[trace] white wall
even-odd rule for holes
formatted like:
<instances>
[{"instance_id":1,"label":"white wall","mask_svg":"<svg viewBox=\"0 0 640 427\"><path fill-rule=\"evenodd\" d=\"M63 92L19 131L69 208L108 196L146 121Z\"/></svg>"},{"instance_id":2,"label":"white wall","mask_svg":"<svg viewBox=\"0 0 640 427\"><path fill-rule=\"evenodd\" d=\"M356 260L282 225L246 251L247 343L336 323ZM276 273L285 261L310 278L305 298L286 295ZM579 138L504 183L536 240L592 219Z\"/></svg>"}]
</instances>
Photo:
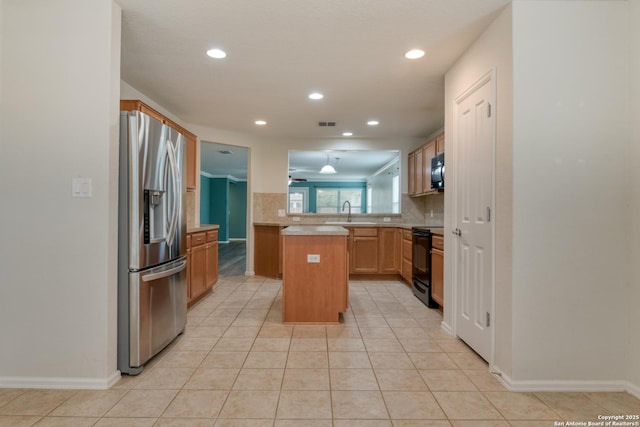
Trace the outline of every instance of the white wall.
<instances>
[{"instance_id":1,"label":"white wall","mask_svg":"<svg viewBox=\"0 0 640 427\"><path fill-rule=\"evenodd\" d=\"M116 336L117 164L120 45L120 9L109 0L53 0L38 2L3 0L0 29L2 42L0 116L2 123L0 130L0 192L2 199L0 206L0 339L0 386L107 387L116 377ZM71 198L71 179L78 176L93 178L93 198Z\"/></svg>"},{"instance_id":2,"label":"white wall","mask_svg":"<svg viewBox=\"0 0 640 427\"><path fill-rule=\"evenodd\" d=\"M554 386L558 388L615 388L625 377L626 303L628 280L629 221L627 200L629 177L625 160L629 141L628 96L629 87L627 1L525 1L515 0L513 4L514 99L513 166L513 354L512 380L516 387Z\"/></svg>"},{"instance_id":3,"label":"white wall","mask_svg":"<svg viewBox=\"0 0 640 427\"><path fill-rule=\"evenodd\" d=\"M511 248L512 198L512 49L511 6L507 6L485 32L462 56L445 75L445 131L447 136L447 174L452 177L455 173L455 147L453 123L455 99L492 68L496 69L496 110L497 114L495 174L496 183L495 202L495 309L494 313L496 342L493 364L509 375L511 371L511 318ZM452 255L445 257L445 296L444 321L450 328L453 324L452 313L453 260L455 252L455 242L450 233L445 233L445 252ZM452 213L454 209L453 191L445 191L445 212ZM445 218L445 229L450 230L456 228L452 217L449 213Z\"/></svg>"},{"instance_id":4,"label":"white wall","mask_svg":"<svg viewBox=\"0 0 640 427\"><path fill-rule=\"evenodd\" d=\"M629 26L631 33L630 53L631 57L631 77L630 106L631 130L629 164L632 175L632 185L630 189L631 218L630 225L631 245L630 260L632 271L629 295L627 299L627 312L629 316L627 328L627 340L629 347L627 358L628 379L633 385L635 394L640 397L640 338L640 286L640 220L640 167L640 110L640 64L640 0L630 0L630 15Z\"/></svg>"}]
</instances>

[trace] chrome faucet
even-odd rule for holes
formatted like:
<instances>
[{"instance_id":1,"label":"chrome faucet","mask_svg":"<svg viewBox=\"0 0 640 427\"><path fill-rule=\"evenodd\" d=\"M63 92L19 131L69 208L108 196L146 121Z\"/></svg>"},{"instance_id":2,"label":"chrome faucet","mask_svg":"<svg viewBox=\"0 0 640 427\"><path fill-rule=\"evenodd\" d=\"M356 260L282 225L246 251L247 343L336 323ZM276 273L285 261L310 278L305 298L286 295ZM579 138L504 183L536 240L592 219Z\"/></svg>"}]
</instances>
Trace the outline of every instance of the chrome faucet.
<instances>
[{"instance_id":1,"label":"chrome faucet","mask_svg":"<svg viewBox=\"0 0 640 427\"><path fill-rule=\"evenodd\" d=\"M342 211L343 213L345 209L345 205L348 205L348 211L347 222L351 222L352 218L351 217L351 204L349 200L347 200L343 203L342 207Z\"/></svg>"}]
</instances>

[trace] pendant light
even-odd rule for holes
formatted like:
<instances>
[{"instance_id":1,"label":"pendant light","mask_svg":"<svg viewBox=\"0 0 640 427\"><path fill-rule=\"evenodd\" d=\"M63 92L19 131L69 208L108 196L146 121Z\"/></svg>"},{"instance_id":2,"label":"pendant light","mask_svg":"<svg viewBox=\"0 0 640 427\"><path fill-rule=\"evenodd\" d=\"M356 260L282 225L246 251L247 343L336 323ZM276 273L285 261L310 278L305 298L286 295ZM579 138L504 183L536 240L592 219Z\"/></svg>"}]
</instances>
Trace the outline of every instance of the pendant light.
<instances>
[{"instance_id":1,"label":"pendant light","mask_svg":"<svg viewBox=\"0 0 640 427\"><path fill-rule=\"evenodd\" d=\"M323 166L321 170L318 172L321 174L333 174L337 173L337 172L333 166L329 164L329 155L327 155L327 164Z\"/></svg>"}]
</instances>

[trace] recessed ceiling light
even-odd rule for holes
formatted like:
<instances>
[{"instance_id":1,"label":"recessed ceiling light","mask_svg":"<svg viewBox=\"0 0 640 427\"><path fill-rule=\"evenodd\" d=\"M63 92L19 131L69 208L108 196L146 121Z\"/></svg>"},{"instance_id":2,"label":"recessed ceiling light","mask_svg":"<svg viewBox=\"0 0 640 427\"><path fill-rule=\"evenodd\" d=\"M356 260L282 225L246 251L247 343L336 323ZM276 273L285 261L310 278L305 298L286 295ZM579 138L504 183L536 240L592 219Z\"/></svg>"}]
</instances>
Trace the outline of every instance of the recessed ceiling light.
<instances>
[{"instance_id":1,"label":"recessed ceiling light","mask_svg":"<svg viewBox=\"0 0 640 427\"><path fill-rule=\"evenodd\" d=\"M371 120L367 122L367 125L371 126L375 126L379 124L379 121L375 120Z\"/></svg>"},{"instance_id":2,"label":"recessed ceiling light","mask_svg":"<svg viewBox=\"0 0 640 427\"><path fill-rule=\"evenodd\" d=\"M313 100L319 100L323 98L324 96L324 95L318 92L314 92L309 95L309 98Z\"/></svg>"},{"instance_id":3,"label":"recessed ceiling light","mask_svg":"<svg viewBox=\"0 0 640 427\"><path fill-rule=\"evenodd\" d=\"M267 123L266 121L262 120L256 120L255 123L257 125L266 125Z\"/></svg>"},{"instance_id":4,"label":"recessed ceiling light","mask_svg":"<svg viewBox=\"0 0 640 427\"><path fill-rule=\"evenodd\" d=\"M405 57L408 59L417 59L423 57L425 53L424 51L418 49L414 49L405 53Z\"/></svg>"},{"instance_id":5,"label":"recessed ceiling light","mask_svg":"<svg viewBox=\"0 0 640 427\"><path fill-rule=\"evenodd\" d=\"M351 136L354 134L351 132L343 132L342 135L345 136Z\"/></svg>"},{"instance_id":6,"label":"recessed ceiling light","mask_svg":"<svg viewBox=\"0 0 640 427\"><path fill-rule=\"evenodd\" d=\"M207 55L213 58L220 59L224 58L228 55L223 50L216 48L215 48L207 51Z\"/></svg>"}]
</instances>

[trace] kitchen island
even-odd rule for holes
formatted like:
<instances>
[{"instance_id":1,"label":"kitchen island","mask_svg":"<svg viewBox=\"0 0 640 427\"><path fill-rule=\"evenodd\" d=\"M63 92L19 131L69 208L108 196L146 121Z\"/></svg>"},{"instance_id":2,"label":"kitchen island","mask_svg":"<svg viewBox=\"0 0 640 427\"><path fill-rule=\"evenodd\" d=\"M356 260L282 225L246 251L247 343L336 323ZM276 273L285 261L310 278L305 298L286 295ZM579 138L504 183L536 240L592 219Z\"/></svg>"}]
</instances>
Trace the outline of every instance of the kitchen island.
<instances>
[{"instance_id":1,"label":"kitchen island","mask_svg":"<svg viewBox=\"0 0 640 427\"><path fill-rule=\"evenodd\" d=\"M348 261L347 242L348 230L339 226L290 226L281 231L283 240L283 324L336 324L340 322L340 313L346 312L348 304Z\"/></svg>"}]
</instances>

